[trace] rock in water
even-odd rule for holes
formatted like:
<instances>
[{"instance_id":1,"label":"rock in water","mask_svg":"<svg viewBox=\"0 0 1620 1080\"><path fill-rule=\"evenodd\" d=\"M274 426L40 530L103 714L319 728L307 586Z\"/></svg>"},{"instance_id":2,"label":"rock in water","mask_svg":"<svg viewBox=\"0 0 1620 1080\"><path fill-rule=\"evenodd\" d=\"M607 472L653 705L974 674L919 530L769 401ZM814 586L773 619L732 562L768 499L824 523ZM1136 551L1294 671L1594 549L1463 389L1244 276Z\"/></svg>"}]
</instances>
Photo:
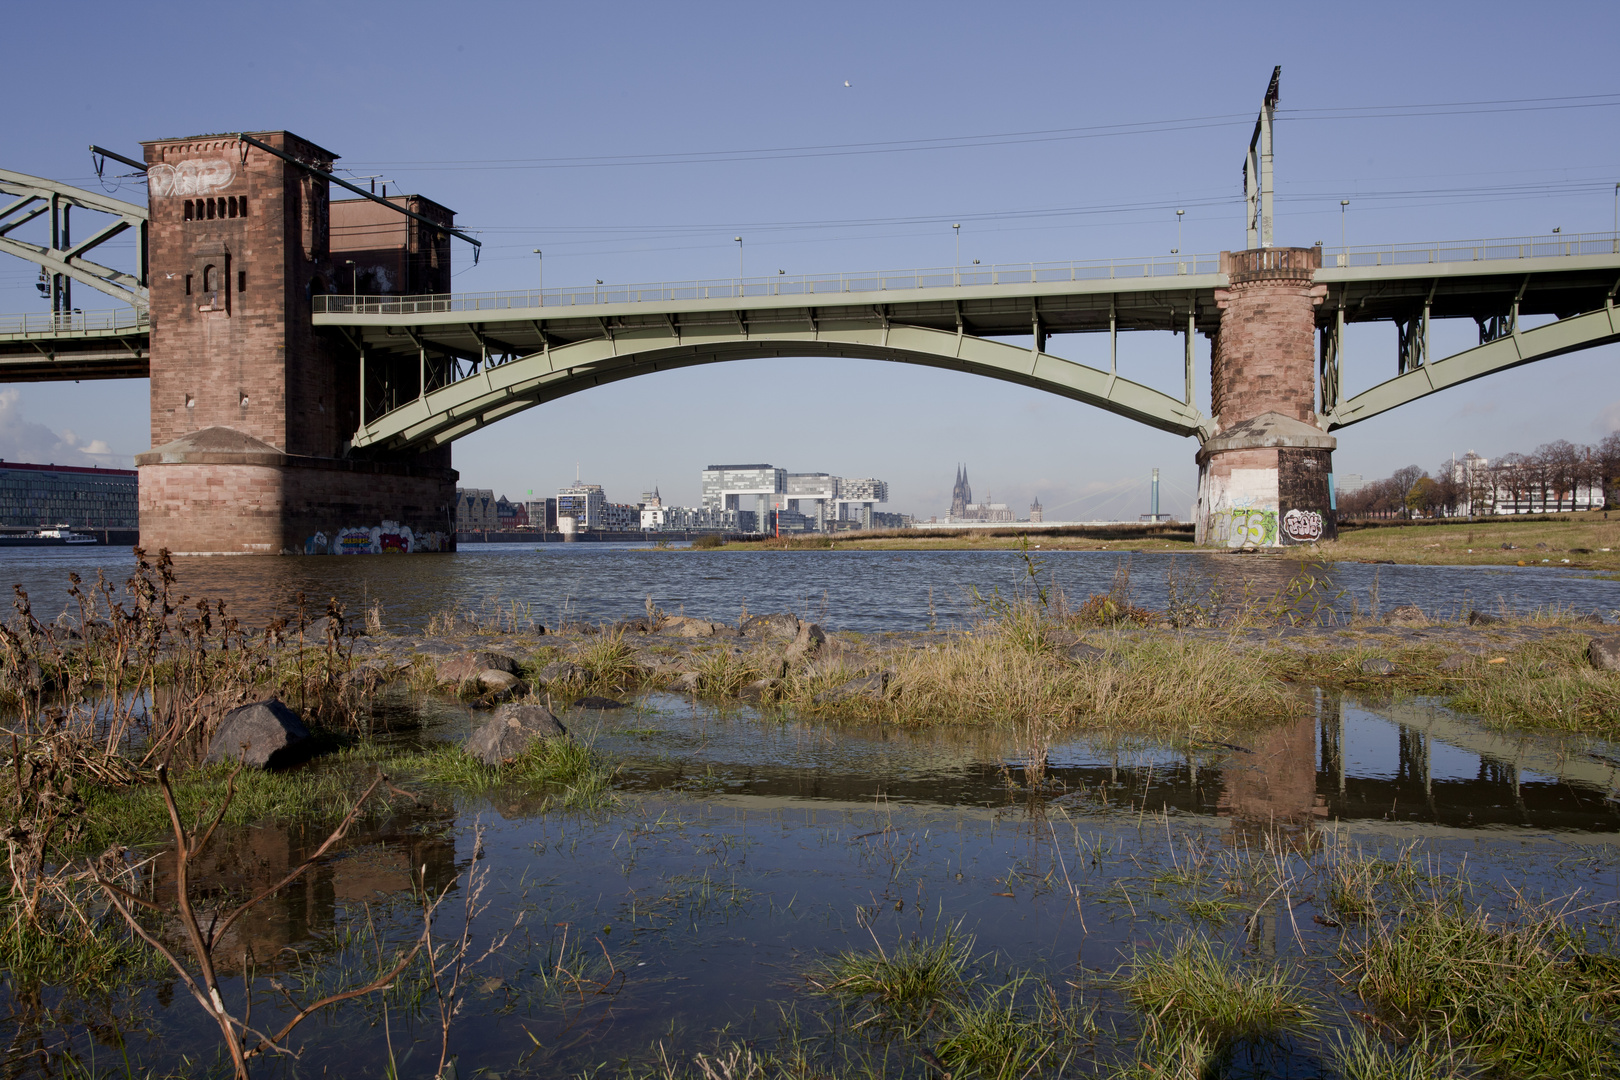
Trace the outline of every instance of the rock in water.
<instances>
[{"instance_id":1,"label":"rock in water","mask_svg":"<svg viewBox=\"0 0 1620 1080\"><path fill-rule=\"evenodd\" d=\"M748 618L740 628L740 634L745 637L783 638L792 639L799 635L800 623L796 616L789 613L775 613Z\"/></svg>"},{"instance_id":2,"label":"rock in water","mask_svg":"<svg viewBox=\"0 0 1620 1080\"><path fill-rule=\"evenodd\" d=\"M226 713L210 745L204 764L235 761L257 768L280 768L307 758L313 749L310 733L297 715L277 698L242 705Z\"/></svg>"},{"instance_id":3,"label":"rock in water","mask_svg":"<svg viewBox=\"0 0 1620 1080\"><path fill-rule=\"evenodd\" d=\"M819 625L812 623L800 623L797 628L796 635L785 651L784 658L790 665L815 657L822 649L828 640Z\"/></svg>"},{"instance_id":4,"label":"rock in water","mask_svg":"<svg viewBox=\"0 0 1620 1080\"><path fill-rule=\"evenodd\" d=\"M541 686L551 686L555 684L582 683L588 681L588 671L572 662L559 660L548 664L538 673L537 684Z\"/></svg>"},{"instance_id":5,"label":"rock in water","mask_svg":"<svg viewBox=\"0 0 1620 1080\"><path fill-rule=\"evenodd\" d=\"M1409 604L1396 607L1387 617L1386 622L1392 625L1415 627L1427 626L1429 621L1426 615L1419 606Z\"/></svg>"},{"instance_id":6,"label":"rock in water","mask_svg":"<svg viewBox=\"0 0 1620 1080\"><path fill-rule=\"evenodd\" d=\"M470 736L464 748L467 753L487 765L498 766L503 762L519 756L538 740L567 737L567 731L546 707L532 704L509 704L497 709L492 718Z\"/></svg>"},{"instance_id":7,"label":"rock in water","mask_svg":"<svg viewBox=\"0 0 1620 1080\"><path fill-rule=\"evenodd\" d=\"M490 651L478 650L455 655L439 662L436 668L440 682L459 683L478 678L480 671L491 670L503 672L516 676L522 671L517 659L506 654Z\"/></svg>"},{"instance_id":8,"label":"rock in water","mask_svg":"<svg viewBox=\"0 0 1620 1080\"><path fill-rule=\"evenodd\" d=\"M1588 645L1588 658L1594 668L1605 671L1620 671L1620 638L1614 637L1594 638Z\"/></svg>"},{"instance_id":9,"label":"rock in water","mask_svg":"<svg viewBox=\"0 0 1620 1080\"><path fill-rule=\"evenodd\" d=\"M605 697L593 695L580 698L573 703L573 707L578 708L600 710L607 710L620 709L625 707L624 703Z\"/></svg>"}]
</instances>

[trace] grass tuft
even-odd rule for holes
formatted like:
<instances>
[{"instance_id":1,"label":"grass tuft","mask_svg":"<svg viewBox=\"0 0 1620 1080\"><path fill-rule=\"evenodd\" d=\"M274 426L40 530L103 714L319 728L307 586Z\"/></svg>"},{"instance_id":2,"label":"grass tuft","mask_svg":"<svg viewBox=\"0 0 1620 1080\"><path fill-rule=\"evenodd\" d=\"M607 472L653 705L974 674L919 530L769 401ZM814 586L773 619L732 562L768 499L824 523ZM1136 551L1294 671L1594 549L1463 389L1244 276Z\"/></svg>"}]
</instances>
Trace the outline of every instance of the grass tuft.
<instances>
[{"instance_id":1,"label":"grass tuft","mask_svg":"<svg viewBox=\"0 0 1620 1080\"><path fill-rule=\"evenodd\" d=\"M1610 1077L1620 1074L1620 1039L1612 1022L1620 1015L1620 983L1612 957L1591 957L1580 950L1557 917L1548 916L1515 928L1494 926L1482 912L1464 913L1436 901L1419 907L1404 920L1377 928L1352 966L1359 992L1416 1035L1469 1041L1474 1057L1513 1077Z\"/></svg>"},{"instance_id":2,"label":"grass tuft","mask_svg":"<svg viewBox=\"0 0 1620 1080\"><path fill-rule=\"evenodd\" d=\"M1218 1044L1239 1038L1263 1038L1314 1022L1316 1012L1307 1002L1304 991L1276 967L1240 966L1220 953L1204 937L1189 937L1178 942L1169 953L1140 953L1132 959L1118 985L1126 999L1149 1016L1153 1028L1195 1032Z\"/></svg>"},{"instance_id":3,"label":"grass tuft","mask_svg":"<svg viewBox=\"0 0 1620 1080\"><path fill-rule=\"evenodd\" d=\"M888 953L880 948L875 952L845 951L825 961L807 977L816 992L835 999L848 1006L864 1006L878 1018L906 1022L920 1020L939 1005L959 997L963 993L966 971L972 961L973 937L962 937L954 927L937 941L913 939Z\"/></svg>"}]
</instances>

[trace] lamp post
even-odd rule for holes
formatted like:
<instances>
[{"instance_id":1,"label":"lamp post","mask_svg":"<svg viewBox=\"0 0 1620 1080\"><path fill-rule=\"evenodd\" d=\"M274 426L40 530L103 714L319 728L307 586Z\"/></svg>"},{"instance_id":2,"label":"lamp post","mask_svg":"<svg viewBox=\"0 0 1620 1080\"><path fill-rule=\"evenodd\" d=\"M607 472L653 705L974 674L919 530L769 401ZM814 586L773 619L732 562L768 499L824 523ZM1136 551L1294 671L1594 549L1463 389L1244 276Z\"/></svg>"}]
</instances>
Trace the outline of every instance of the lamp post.
<instances>
[{"instance_id":1,"label":"lamp post","mask_svg":"<svg viewBox=\"0 0 1620 1080\"><path fill-rule=\"evenodd\" d=\"M955 284L960 286L960 223L953 223L952 227L955 237L955 254L953 266L954 268ZM1619 184L1616 188L1620 188Z\"/></svg>"},{"instance_id":2,"label":"lamp post","mask_svg":"<svg viewBox=\"0 0 1620 1080\"><path fill-rule=\"evenodd\" d=\"M1346 237L1346 211L1349 204L1349 199L1340 199L1341 213L1341 251L1347 254ZM1348 265L1348 261L1346 257L1346 265Z\"/></svg>"},{"instance_id":3,"label":"lamp post","mask_svg":"<svg viewBox=\"0 0 1620 1080\"><path fill-rule=\"evenodd\" d=\"M1176 211L1177 227L1177 245L1174 253L1179 254L1179 250L1182 245L1183 235L1182 229L1185 210L1178 207Z\"/></svg>"},{"instance_id":4,"label":"lamp post","mask_svg":"<svg viewBox=\"0 0 1620 1080\"><path fill-rule=\"evenodd\" d=\"M354 260L345 260L345 264L351 269L351 296L358 296L357 275L357 267Z\"/></svg>"},{"instance_id":5,"label":"lamp post","mask_svg":"<svg viewBox=\"0 0 1620 1080\"><path fill-rule=\"evenodd\" d=\"M538 282L539 290L537 294L540 298L540 302L543 306L543 254L542 249L532 249L533 253L537 255L538 269Z\"/></svg>"},{"instance_id":6,"label":"lamp post","mask_svg":"<svg viewBox=\"0 0 1620 1080\"><path fill-rule=\"evenodd\" d=\"M1615 220L1614 227L1615 239L1614 243L1616 252L1620 252L1620 182L1616 182L1614 194L1615 202Z\"/></svg>"},{"instance_id":7,"label":"lamp post","mask_svg":"<svg viewBox=\"0 0 1620 1080\"><path fill-rule=\"evenodd\" d=\"M733 239L738 245L739 270L738 277L738 295L742 296L743 262L743 237L737 236Z\"/></svg>"}]
</instances>

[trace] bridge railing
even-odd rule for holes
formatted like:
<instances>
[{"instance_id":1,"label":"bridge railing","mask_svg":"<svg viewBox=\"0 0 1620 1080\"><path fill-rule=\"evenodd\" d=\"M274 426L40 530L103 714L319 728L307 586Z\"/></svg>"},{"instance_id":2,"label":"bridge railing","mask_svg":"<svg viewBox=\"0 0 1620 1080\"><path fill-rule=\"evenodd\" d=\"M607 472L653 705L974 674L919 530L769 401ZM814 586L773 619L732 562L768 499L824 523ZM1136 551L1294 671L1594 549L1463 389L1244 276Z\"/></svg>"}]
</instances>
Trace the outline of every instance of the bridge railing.
<instances>
[{"instance_id":1,"label":"bridge railing","mask_svg":"<svg viewBox=\"0 0 1620 1080\"><path fill-rule=\"evenodd\" d=\"M93 332L139 331L147 329L150 320L146 311L126 307L112 310L87 311L75 310L70 313L43 312L16 314L0 314L0 336L55 336L74 333Z\"/></svg>"},{"instance_id":2,"label":"bridge railing","mask_svg":"<svg viewBox=\"0 0 1620 1080\"><path fill-rule=\"evenodd\" d=\"M1015 287L1068 282L1154 280L1221 272L1219 255L1201 254L1132 259L979 265L880 272L773 276L636 284L601 284L549 290L390 296L325 295L314 298L315 312L392 315L562 308L587 305L794 297L812 298L896 293L955 288ZM1620 233L1575 233L1464 241L1353 247L1324 251L1323 267L1376 267L1620 253Z\"/></svg>"},{"instance_id":3,"label":"bridge railing","mask_svg":"<svg viewBox=\"0 0 1620 1080\"><path fill-rule=\"evenodd\" d=\"M540 308L562 308L584 305L783 297L827 297L956 288L976 288L1088 281L1158 279L1219 272L1219 255L1207 254L1138 259L978 265L866 273L766 276L667 283L609 284L539 291L440 294L401 297L381 296L324 295L314 298L315 312L398 315L443 312L464 312Z\"/></svg>"},{"instance_id":4,"label":"bridge railing","mask_svg":"<svg viewBox=\"0 0 1620 1080\"><path fill-rule=\"evenodd\" d=\"M1456 242L1434 242L1402 245L1356 246L1330 251L1323 257L1323 267L1389 267L1441 263L1564 257L1587 255L1620 254L1620 233L1569 233Z\"/></svg>"}]
</instances>

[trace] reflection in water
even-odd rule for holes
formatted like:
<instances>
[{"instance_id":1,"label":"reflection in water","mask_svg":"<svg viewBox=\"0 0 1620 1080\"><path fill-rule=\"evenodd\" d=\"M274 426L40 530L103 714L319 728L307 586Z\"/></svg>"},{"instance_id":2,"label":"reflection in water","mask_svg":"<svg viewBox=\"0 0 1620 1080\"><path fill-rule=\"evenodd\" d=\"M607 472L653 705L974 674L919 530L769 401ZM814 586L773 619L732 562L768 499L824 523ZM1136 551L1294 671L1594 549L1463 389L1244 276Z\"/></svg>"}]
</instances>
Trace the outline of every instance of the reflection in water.
<instances>
[{"instance_id":1,"label":"reflection in water","mask_svg":"<svg viewBox=\"0 0 1620 1080\"><path fill-rule=\"evenodd\" d=\"M240 972L248 956L262 970L275 970L297 960L288 949L328 935L343 904L372 903L409 895L425 880L428 892L437 895L458 877L452 810L409 808L386 819L358 822L338 849L292 883L247 911L229 930L214 956L220 971ZM328 834L301 825L261 825L217 832L208 848L190 867L191 894L204 926L281 880L293 867L306 860ZM177 857L171 848L154 859L147 872L146 894L159 903L173 903ZM184 947L177 924L170 927L175 945Z\"/></svg>"},{"instance_id":2,"label":"reflection in water","mask_svg":"<svg viewBox=\"0 0 1620 1080\"><path fill-rule=\"evenodd\" d=\"M1105 737L1086 737L1058 744L1050 749L1041 788L1064 807L1220 815L1249 827L1298 826L1327 819L1405 821L1464 827L1509 825L1608 832L1620 829L1620 767L1578 746L1492 732L1450 710L1420 702L1374 705L1332 692L1319 692L1313 715L1249 735L1245 742L1187 750ZM677 790L855 803L879 799L926 805L1001 807L1023 800L1025 778L1017 746L981 730L914 731L834 728L796 721L758 723L751 714L716 716L672 695L654 694L643 701L636 728L656 735L601 733L600 746L624 762L620 780L630 791Z\"/></svg>"}]
</instances>

